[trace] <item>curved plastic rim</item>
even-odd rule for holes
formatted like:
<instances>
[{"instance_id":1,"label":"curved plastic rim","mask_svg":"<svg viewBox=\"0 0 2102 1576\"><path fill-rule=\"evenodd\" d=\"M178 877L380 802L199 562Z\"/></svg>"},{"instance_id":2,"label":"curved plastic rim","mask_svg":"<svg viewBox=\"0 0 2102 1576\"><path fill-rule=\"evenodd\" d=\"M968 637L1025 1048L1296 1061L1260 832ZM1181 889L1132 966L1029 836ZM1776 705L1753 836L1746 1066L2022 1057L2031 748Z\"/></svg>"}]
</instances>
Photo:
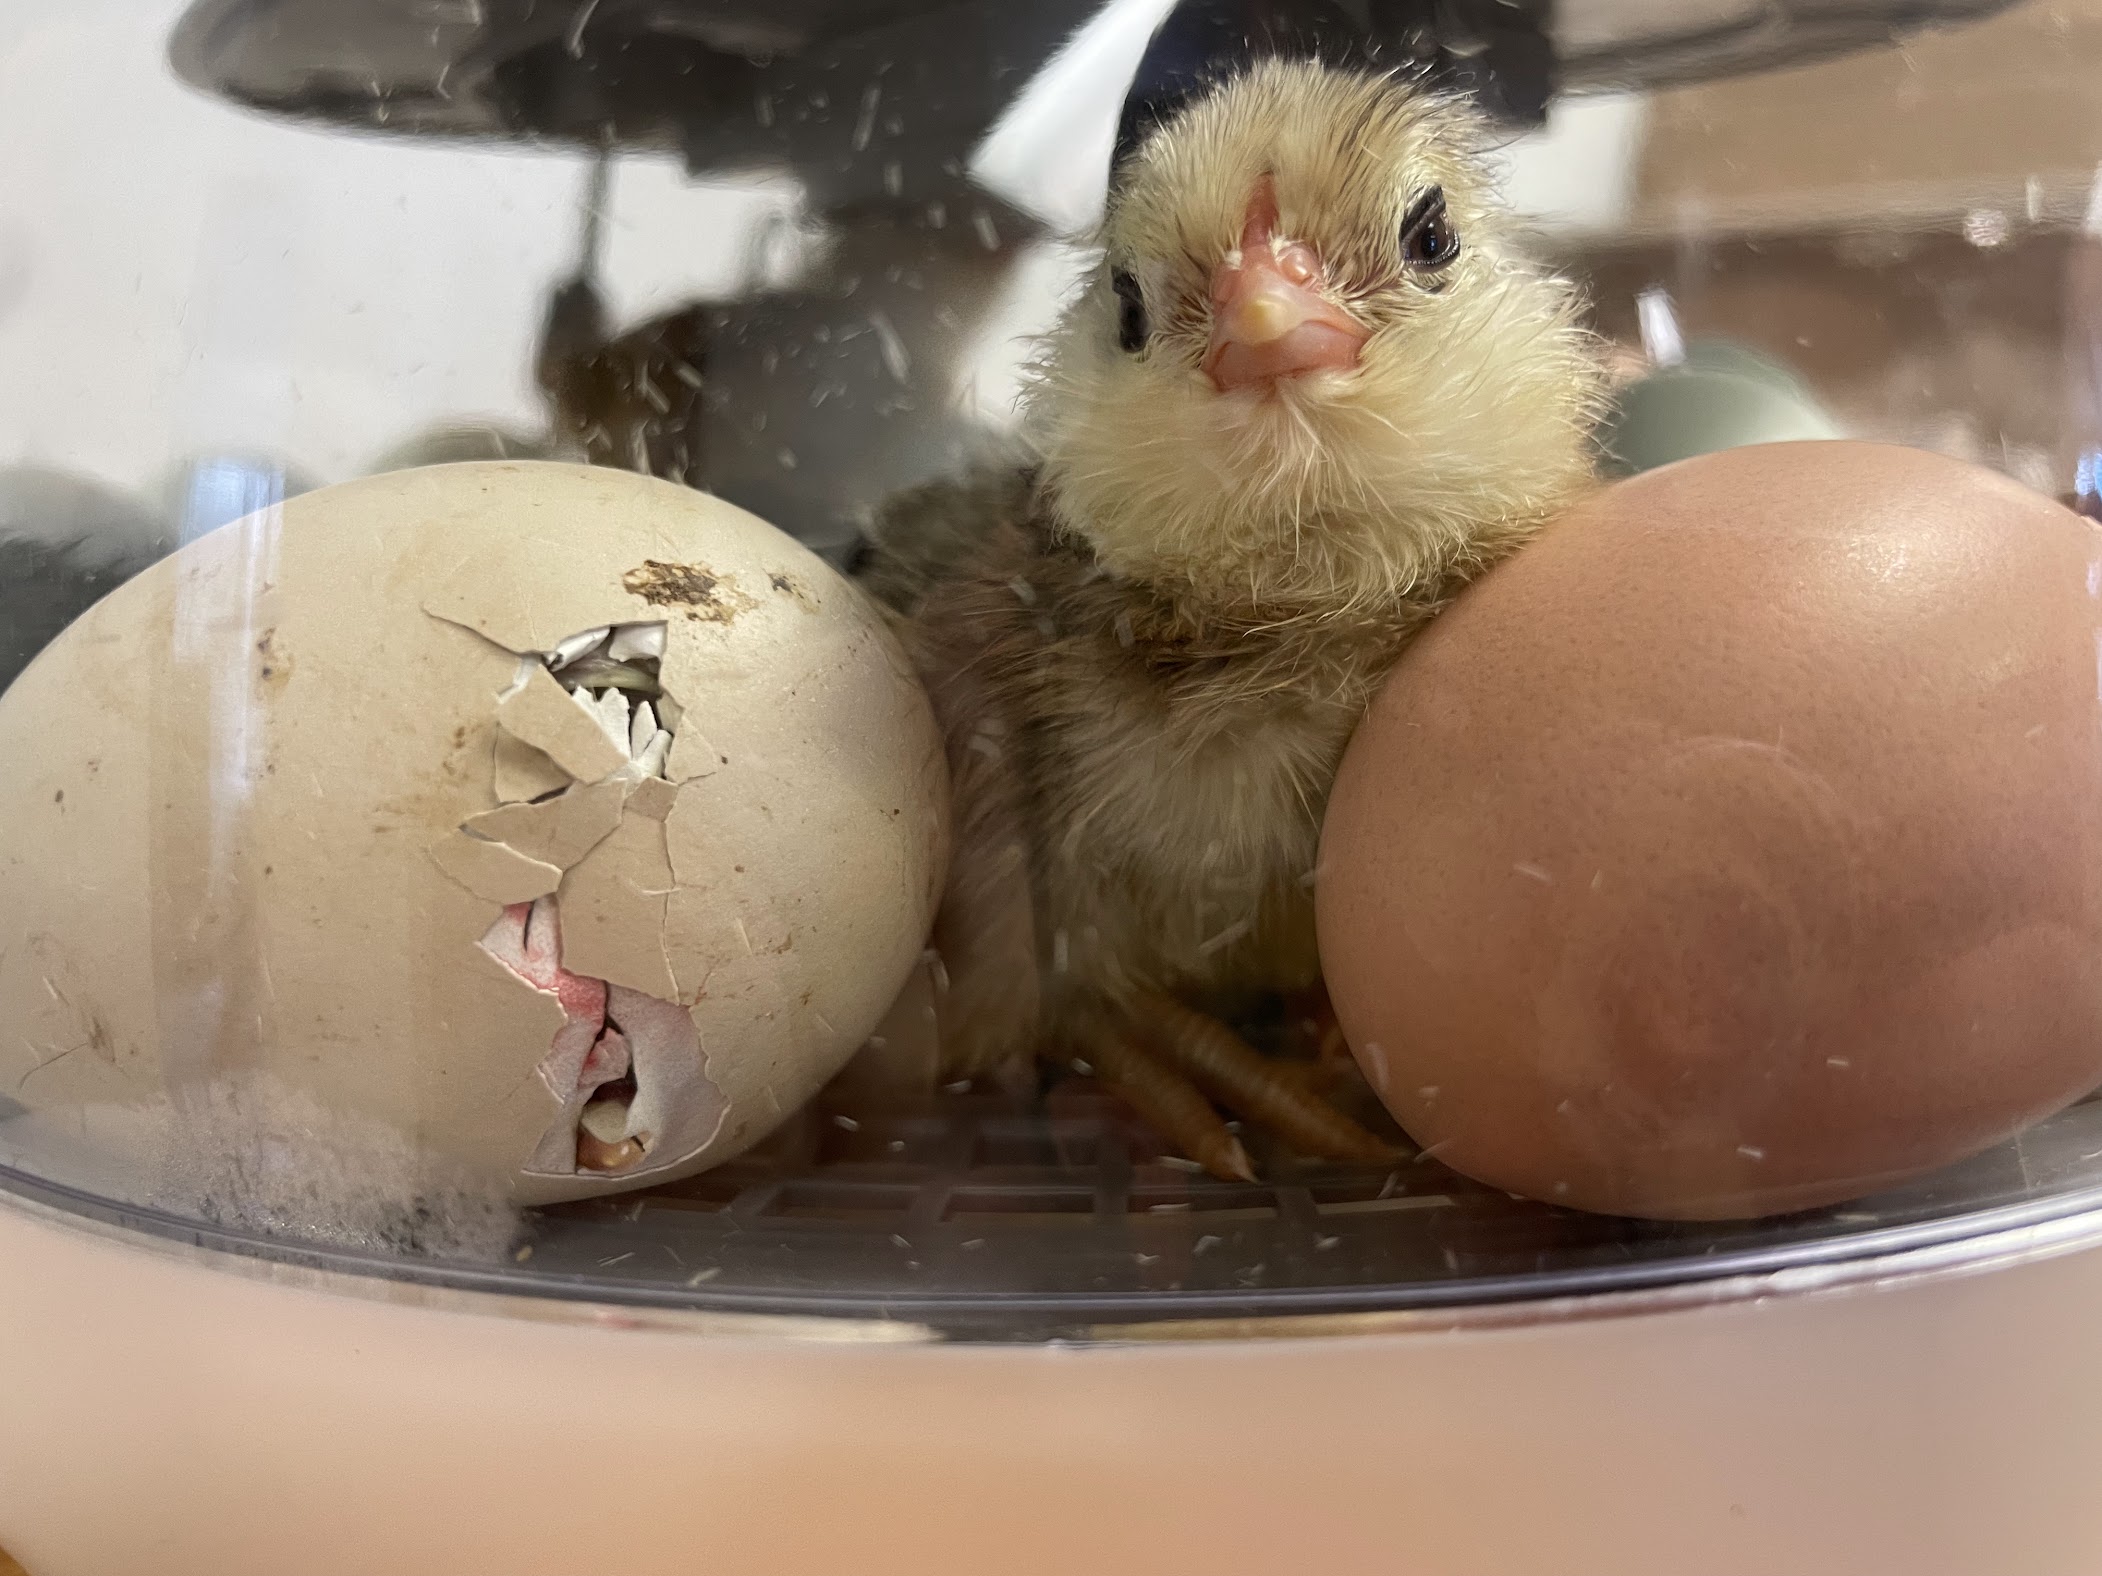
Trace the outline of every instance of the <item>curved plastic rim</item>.
<instances>
[{"instance_id":1,"label":"curved plastic rim","mask_svg":"<svg viewBox=\"0 0 2102 1576\"><path fill-rule=\"evenodd\" d=\"M384 1256L294 1240L264 1238L109 1200L0 1166L0 1198L47 1218L140 1246L200 1254L222 1270L299 1282L345 1294L400 1297L403 1285L424 1288L438 1306L449 1295L470 1298L478 1310L520 1317L602 1321L615 1309L621 1321L719 1334L760 1334L797 1339L1027 1343L1302 1338L1563 1323L1985 1272L2102 1245L2102 1186L2031 1202L1813 1242L1656 1262L1447 1283L1280 1289L1240 1293L1154 1291L1145 1293L940 1292L890 1296L709 1286L677 1292L600 1277Z\"/></svg>"}]
</instances>

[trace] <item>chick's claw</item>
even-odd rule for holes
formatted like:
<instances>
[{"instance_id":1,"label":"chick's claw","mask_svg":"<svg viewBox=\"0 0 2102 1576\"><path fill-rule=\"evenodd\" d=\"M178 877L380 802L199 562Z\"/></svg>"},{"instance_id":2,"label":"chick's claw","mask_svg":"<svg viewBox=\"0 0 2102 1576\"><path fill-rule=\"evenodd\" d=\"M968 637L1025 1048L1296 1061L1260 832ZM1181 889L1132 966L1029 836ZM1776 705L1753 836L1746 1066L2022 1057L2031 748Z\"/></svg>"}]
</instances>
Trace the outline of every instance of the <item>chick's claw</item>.
<instances>
[{"instance_id":1,"label":"chick's claw","mask_svg":"<svg viewBox=\"0 0 2102 1576\"><path fill-rule=\"evenodd\" d=\"M1167 1063L1238 1114L1269 1127L1303 1153L1321 1159L1378 1164L1396 1159L1399 1153L1276 1062L1262 1056L1223 1023L1164 996L1146 996L1137 1003L1134 1014L1141 1032Z\"/></svg>"},{"instance_id":2,"label":"chick's claw","mask_svg":"<svg viewBox=\"0 0 2102 1576\"><path fill-rule=\"evenodd\" d=\"M1170 1144L1184 1152L1212 1175L1226 1181L1255 1181L1254 1171L1246 1151L1210 1103L1186 1075L1157 1058L1118 1022L1103 1022L1090 1038L1090 1060L1096 1073Z\"/></svg>"}]
</instances>

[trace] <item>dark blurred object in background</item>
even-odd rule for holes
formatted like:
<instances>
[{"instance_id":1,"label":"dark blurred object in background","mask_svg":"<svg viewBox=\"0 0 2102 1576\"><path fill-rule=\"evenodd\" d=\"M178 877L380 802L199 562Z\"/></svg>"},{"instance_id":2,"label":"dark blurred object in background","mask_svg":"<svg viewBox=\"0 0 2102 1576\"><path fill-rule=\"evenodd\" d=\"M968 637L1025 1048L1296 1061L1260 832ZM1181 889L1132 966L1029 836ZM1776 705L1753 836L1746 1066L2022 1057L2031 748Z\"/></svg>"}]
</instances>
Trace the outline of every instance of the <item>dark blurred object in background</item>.
<instances>
[{"instance_id":1,"label":"dark blurred object in background","mask_svg":"<svg viewBox=\"0 0 2102 1576\"><path fill-rule=\"evenodd\" d=\"M0 471L0 689L4 689L53 638L102 597L174 547L174 530L135 500L86 479L56 470L19 467Z\"/></svg>"},{"instance_id":2,"label":"dark blurred object in background","mask_svg":"<svg viewBox=\"0 0 2102 1576\"><path fill-rule=\"evenodd\" d=\"M955 155L1067 35L1106 7L1098 0L489 0L455 6L397 0L198 0L176 31L169 54L179 77L199 88L274 113L416 134L546 138L683 151L696 171L772 164L851 184L883 159L842 159L833 128L853 124L863 86L889 76L885 99L914 108L913 153L899 197L924 200L918 181L940 182L942 154ZM2010 0L1675 0L1667 5L1622 0L1339 0L1387 53L1411 58L1477 93L1493 111L1533 124L1553 94L1648 87L1759 70L1882 44L1919 29L1970 21L2003 10ZM1265 0L1263 11L1330 11L1338 0ZM754 118L758 98L770 97L785 113Z\"/></svg>"}]
</instances>

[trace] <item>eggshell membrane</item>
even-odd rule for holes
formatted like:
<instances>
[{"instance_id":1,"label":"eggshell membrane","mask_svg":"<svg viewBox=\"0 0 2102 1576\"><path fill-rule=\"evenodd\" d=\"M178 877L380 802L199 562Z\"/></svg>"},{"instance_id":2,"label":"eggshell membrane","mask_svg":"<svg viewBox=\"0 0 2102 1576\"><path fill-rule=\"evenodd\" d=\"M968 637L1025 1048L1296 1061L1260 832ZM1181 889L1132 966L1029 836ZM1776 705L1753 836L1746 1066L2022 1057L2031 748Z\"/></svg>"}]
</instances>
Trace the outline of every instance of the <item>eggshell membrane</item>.
<instances>
[{"instance_id":1,"label":"eggshell membrane","mask_svg":"<svg viewBox=\"0 0 2102 1576\"><path fill-rule=\"evenodd\" d=\"M438 1161L496 1181L527 1204L676 1178L740 1153L806 1100L863 1043L920 957L946 863L947 779L926 698L872 608L820 560L766 523L706 495L622 472L546 464L480 463L389 474L306 495L202 538L113 593L42 654L0 701L0 1084L31 1108L67 1109L89 1131L97 1112L154 1103L188 1082L259 1070L396 1126ZM700 1147L614 1176L526 1173L563 1103L537 1074L565 1013L478 944L547 869L558 869L566 968L674 1001L691 1016L724 1119ZM498 728L499 703L520 681L521 657L588 628L659 621L667 626L662 681L681 709L673 780L632 788L609 819L607 787L578 784L543 805L503 805L569 776Z\"/></svg>"},{"instance_id":2,"label":"eggshell membrane","mask_svg":"<svg viewBox=\"0 0 2102 1576\"><path fill-rule=\"evenodd\" d=\"M1347 751L1326 818L1317 897L1322 960L1341 1023L1366 1073L1403 1126L1444 1164L1511 1191L1590 1210L1659 1217L1738 1218L1847 1200L1986 1148L2102 1084L2102 540L2087 521L1993 473L1920 452L1851 442L1751 447L1676 464L1604 490L1464 595L1402 659Z\"/></svg>"}]
</instances>

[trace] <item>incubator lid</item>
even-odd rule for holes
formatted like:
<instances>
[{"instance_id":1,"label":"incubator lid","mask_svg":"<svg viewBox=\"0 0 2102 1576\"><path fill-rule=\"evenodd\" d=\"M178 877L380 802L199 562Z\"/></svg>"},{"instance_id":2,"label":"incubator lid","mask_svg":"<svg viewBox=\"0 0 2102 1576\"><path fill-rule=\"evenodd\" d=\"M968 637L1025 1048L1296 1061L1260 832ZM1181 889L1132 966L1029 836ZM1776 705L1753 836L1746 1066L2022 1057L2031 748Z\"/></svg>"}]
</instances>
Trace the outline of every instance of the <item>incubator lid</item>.
<instances>
[{"instance_id":1,"label":"incubator lid","mask_svg":"<svg viewBox=\"0 0 2102 1576\"><path fill-rule=\"evenodd\" d=\"M306 120L417 135L538 139L684 150L698 169L834 158L836 139L808 140L832 115L854 121L862 85L889 71L914 78L915 137L925 142L985 127L1068 35L1116 6L1093 0L1040 0L995 9L930 0L353 0L201 0L184 17L169 47L174 71L191 86L260 110ZM1363 0L1350 7L1390 55L1441 61L1517 119L1534 119L1550 94L1642 89L1782 66L1881 44L1918 30L1975 21L2007 8L2006 0ZM754 113L754 95L834 78L856 84L843 102L773 119ZM1160 0L1137 0L1133 8L1158 18Z\"/></svg>"}]
</instances>

